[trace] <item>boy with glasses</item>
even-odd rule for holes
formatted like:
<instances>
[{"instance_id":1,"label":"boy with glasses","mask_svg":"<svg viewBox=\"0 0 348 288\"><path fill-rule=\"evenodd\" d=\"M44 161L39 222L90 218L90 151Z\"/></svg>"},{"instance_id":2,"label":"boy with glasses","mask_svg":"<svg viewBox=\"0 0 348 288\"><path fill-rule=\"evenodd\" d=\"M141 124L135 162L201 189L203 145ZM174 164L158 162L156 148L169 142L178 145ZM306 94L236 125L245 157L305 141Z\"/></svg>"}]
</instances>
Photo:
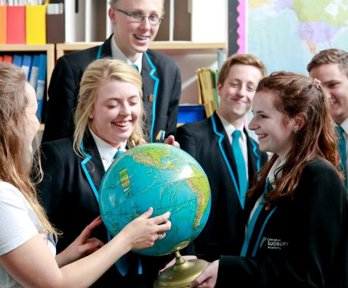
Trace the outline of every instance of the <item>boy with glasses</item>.
<instances>
[{"instance_id":1,"label":"boy with glasses","mask_svg":"<svg viewBox=\"0 0 348 288\"><path fill-rule=\"evenodd\" d=\"M87 65L94 60L107 57L122 60L134 66L143 77L143 100L146 113L146 124L144 129L149 141L154 141L160 130L165 131L167 135L175 135L179 100L181 93L181 76L177 64L169 57L161 53L148 49L150 44L156 36L163 18L164 0L110 0L109 17L113 27L114 33L100 46L68 54L58 59L52 75L48 91L49 97L43 141L49 141L73 135L74 127L73 116L76 104L80 80Z\"/></svg>"}]
</instances>

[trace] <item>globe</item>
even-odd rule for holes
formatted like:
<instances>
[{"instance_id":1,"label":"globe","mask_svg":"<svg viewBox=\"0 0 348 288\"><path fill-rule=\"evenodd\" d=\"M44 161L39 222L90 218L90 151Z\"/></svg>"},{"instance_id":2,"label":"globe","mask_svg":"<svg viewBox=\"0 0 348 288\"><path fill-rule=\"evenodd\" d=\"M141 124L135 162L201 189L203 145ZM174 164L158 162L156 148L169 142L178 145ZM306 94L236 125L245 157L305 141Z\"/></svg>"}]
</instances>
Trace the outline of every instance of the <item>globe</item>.
<instances>
[{"instance_id":1,"label":"globe","mask_svg":"<svg viewBox=\"0 0 348 288\"><path fill-rule=\"evenodd\" d=\"M171 213L170 220L172 224L171 230L167 232L164 238L155 242L154 246L145 249L134 251L144 255L158 256L168 254L179 250L185 247L199 235L207 221L209 215L211 203L210 190L208 179L204 171L197 161L187 153L179 148L170 145L159 143L152 143L134 147L121 154L111 165L102 179L100 189L100 210L102 219L109 233L113 236L120 232L122 228L135 218L147 211L149 207L153 207L154 211L152 217L170 211Z\"/></svg>"}]
</instances>

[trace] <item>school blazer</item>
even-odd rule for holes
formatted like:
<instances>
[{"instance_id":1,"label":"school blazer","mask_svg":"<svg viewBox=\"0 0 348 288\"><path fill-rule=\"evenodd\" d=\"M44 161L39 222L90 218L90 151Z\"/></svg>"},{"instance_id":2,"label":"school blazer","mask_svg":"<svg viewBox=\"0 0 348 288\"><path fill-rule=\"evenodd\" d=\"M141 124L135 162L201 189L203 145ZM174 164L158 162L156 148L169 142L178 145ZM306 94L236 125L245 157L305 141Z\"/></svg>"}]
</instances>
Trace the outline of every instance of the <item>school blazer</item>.
<instances>
[{"instance_id":1,"label":"school blazer","mask_svg":"<svg viewBox=\"0 0 348 288\"><path fill-rule=\"evenodd\" d=\"M348 287L348 243L347 198L344 186L331 164L322 159L313 160L305 166L298 186L295 190L293 199L284 199L267 209L263 208L255 224L246 257L222 256L220 260L218 281L216 287L232 287L231 283L243 283L242 287L314 287L339 288ZM253 198L257 199L264 190L256 192ZM253 207L251 205L246 209L248 214Z\"/></svg>"},{"instance_id":2,"label":"school blazer","mask_svg":"<svg viewBox=\"0 0 348 288\"><path fill-rule=\"evenodd\" d=\"M88 65L93 61L97 59L111 57L111 43L113 34L100 46L94 47L80 51L67 54L60 58L58 60L53 71L48 90L49 99L47 103L47 110L43 138L43 142L71 136L73 135L74 127L73 117L77 102L77 96L79 92L79 86L82 75ZM154 140L159 130L165 130L167 135L175 135L177 119L179 99L181 94L181 78L179 69L176 63L169 57L161 53L149 49L143 56L141 73L143 80L143 98L146 114L146 133L149 137L150 142Z\"/></svg>"},{"instance_id":3,"label":"school blazer","mask_svg":"<svg viewBox=\"0 0 348 288\"><path fill-rule=\"evenodd\" d=\"M47 213L49 219L54 226L63 233L57 244L57 252L61 251L69 245L93 219L100 214L98 204L95 193L98 193L99 187L103 176L105 172L103 164L97 148L93 138L89 132L86 132L83 142L83 149L85 158L79 157L73 150L73 138L65 138L50 142L43 143L41 152L42 164L44 175L44 179L38 186L39 197ZM141 256L143 273L143 277L138 277L138 266L139 256L130 252L130 271L126 277L122 277L114 265L108 270L93 287L152 287L152 283L156 279L159 269L164 267L165 263L170 260L165 257L149 257ZM96 237L105 243L109 240L104 224L95 230L91 237Z\"/></svg>"},{"instance_id":4,"label":"school blazer","mask_svg":"<svg viewBox=\"0 0 348 288\"><path fill-rule=\"evenodd\" d=\"M235 163L231 145L219 117L215 113L209 118L198 122L186 124L177 128L177 140L180 144L181 148L194 157L199 163L207 174L211 190L211 211L206 225L201 233L194 242L195 253L201 258L211 261L218 259L221 254L238 255L244 238L245 222L243 211L238 195L236 187L238 183ZM245 131L247 136L249 184L249 187L256 173L267 160L267 154L263 152L259 151L257 144Z\"/></svg>"}]
</instances>

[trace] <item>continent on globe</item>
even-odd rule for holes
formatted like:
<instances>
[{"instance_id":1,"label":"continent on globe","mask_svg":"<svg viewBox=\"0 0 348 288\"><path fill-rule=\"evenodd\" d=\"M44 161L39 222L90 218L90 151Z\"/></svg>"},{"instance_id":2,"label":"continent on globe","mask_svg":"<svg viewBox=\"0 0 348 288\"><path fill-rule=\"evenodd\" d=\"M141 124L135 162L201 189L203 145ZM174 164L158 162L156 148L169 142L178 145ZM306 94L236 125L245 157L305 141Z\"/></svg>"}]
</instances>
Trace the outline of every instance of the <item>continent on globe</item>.
<instances>
[{"instance_id":1,"label":"continent on globe","mask_svg":"<svg viewBox=\"0 0 348 288\"><path fill-rule=\"evenodd\" d=\"M121 154L112 164L106 172L100 186L100 206L101 216L108 231L113 237L126 225L132 220L146 211L149 207L153 207L154 211L153 216L159 215L167 211L171 212L170 220L172 224L171 230L166 233L166 237L157 241L153 247L135 251L140 254L156 256L168 254L181 249L185 247L199 235L207 221L209 215L211 203L210 190L208 179L203 169L195 159L183 150L170 145L159 143L152 143L134 147Z\"/></svg>"}]
</instances>

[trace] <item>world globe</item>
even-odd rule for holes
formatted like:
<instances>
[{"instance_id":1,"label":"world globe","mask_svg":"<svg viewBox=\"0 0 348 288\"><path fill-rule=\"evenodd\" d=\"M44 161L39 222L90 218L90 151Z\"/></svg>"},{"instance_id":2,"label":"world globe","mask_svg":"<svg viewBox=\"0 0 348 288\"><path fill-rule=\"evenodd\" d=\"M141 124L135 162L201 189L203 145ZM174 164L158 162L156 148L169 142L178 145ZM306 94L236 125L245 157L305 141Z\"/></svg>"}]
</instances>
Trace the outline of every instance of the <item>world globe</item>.
<instances>
[{"instance_id":1,"label":"world globe","mask_svg":"<svg viewBox=\"0 0 348 288\"><path fill-rule=\"evenodd\" d=\"M176 147L160 143L152 143L134 147L121 154L111 165L103 177L100 188L100 210L102 219L109 233L114 236L122 230L130 221L147 211L149 207L153 207L154 211L152 216L160 215L168 211L171 212L170 220L172 224L171 230L166 232L166 236L162 239L155 242L154 246L145 249L134 251L144 255L158 256L168 254L179 250L185 247L199 235L206 223L209 215L211 205L210 188L207 176L202 168L194 158L184 151Z\"/></svg>"}]
</instances>

